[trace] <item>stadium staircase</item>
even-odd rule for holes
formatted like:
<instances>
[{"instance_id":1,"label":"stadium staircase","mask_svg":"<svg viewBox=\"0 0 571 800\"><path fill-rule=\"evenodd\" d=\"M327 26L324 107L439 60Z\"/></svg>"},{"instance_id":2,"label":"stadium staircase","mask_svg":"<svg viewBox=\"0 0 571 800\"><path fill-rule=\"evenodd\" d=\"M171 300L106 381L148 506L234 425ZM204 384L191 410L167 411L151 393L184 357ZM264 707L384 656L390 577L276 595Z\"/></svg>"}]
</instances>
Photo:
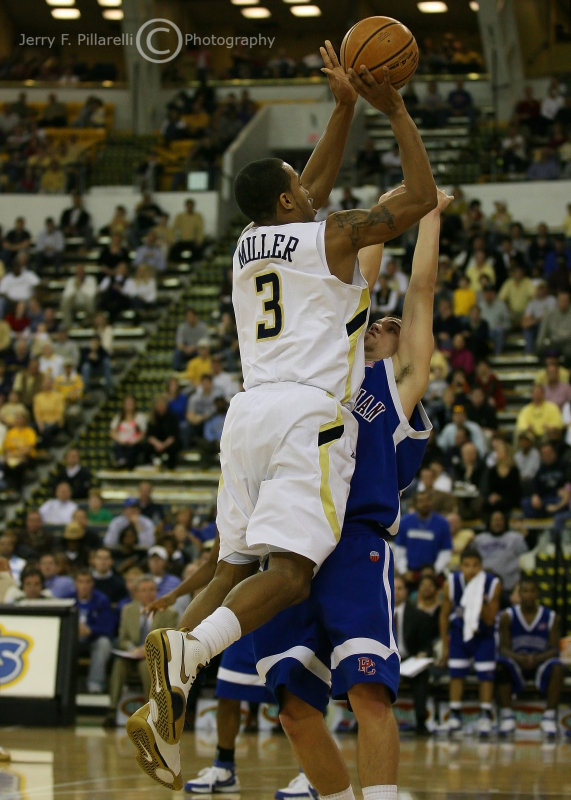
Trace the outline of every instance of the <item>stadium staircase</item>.
<instances>
[{"instance_id":1,"label":"stadium staircase","mask_svg":"<svg viewBox=\"0 0 571 800\"><path fill-rule=\"evenodd\" d=\"M214 330L218 315L220 286L232 262L232 251L242 225L232 225L204 260L197 265L179 264L172 268L162 282L162 308L157 319L145 324L129 324L129 320L114 330L119 362L114 371L117 382L115 389L94 411L89 422L65 448L73 444L80 449L83 463L91 469L95 484L100 486L106 505L113 510L120 508L124 499L133 494L141 479L153 482L155 499L167 505L191 505L198 515L207 516L215 502L220 470L212 467L209 461L207 469L198 450L182 453L178 469L167 471L148 465L132 471L112 469L111 460L110 421L118 410L125 395L133 393L140 409L147 412L155 395L165 390L167 378L173 374L172 359L177 324L183 320L185 308L192 305L203 320ZM14 524L21 526L28 508L36 508L53 495L52 483L59 465L53 462L41 482L18 511ZM92 332L87 328L77 327L70 332L70 337L78 340L89 338Z\"/></svg>"}]
</instances>

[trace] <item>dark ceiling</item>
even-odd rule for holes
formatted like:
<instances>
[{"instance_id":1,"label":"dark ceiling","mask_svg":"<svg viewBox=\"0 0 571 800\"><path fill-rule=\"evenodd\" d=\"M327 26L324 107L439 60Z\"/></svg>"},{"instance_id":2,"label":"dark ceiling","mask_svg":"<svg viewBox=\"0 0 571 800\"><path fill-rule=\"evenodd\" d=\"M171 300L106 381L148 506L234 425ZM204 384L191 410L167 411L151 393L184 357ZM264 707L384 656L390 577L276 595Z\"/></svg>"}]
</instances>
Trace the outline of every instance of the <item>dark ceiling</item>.
<instances>
[{"instance_id":1,"label":"dark ceiling","mask_svg":"<svg viewBox=\"0 0 571 800\"><path fill-rule=\"evenodd\" d=\"M264 33L280 37L321 38L329 37L339 42L347 29L359 18L372 14L379 14L396 17L410 27L420 41L426 36L435 36L446 31L452 31L462 35L477 35L477 16L469 7L469 0L448 0L449 11L445 14L427 15L418 11L415 0L367 0L366 4L351 0L312 0L323 10L320 18L304 19L294 17L283 0L259 0L258 4L266 7L273 13L269 20L245 20L238 7L232 5L229 0L171 0L167 3L155 0L155 16L169 16L168 10L178 5L181 17L191 23L195 33L215 34L223 27L225 33L241 34ZM57 21L52 18L45 0L0 0L0 5L6 12L13 25L14 37L18 42L22 33L33 35L51 35L63 32L79 33L90 32L109 35L120 31L120 23L104 21L96 0L76 0L76 5L81 11L81 19L77 21ZM355 9L363 9L361 14Z\"/></svg>"}]
</instances>

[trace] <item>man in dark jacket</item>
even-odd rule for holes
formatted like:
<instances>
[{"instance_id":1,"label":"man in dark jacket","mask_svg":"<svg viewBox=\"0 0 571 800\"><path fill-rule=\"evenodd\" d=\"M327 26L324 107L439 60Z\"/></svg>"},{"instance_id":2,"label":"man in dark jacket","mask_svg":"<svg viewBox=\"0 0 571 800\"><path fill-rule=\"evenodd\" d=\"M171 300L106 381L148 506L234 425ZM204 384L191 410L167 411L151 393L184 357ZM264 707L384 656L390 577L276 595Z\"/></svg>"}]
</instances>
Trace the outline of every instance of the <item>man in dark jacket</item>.
<instances>
[{"instance_id":1,"label":"man in dark jacket","mask_svg":"<svg viewBox=\"0 0 571 800\"><path fill-rule=\"evenodd\" d=\"M429 615L415 607L412 603L408 602L408 593L405 581L402 577L395 576L395 600L394 619L397 642L401 658L401 662L411 656L430 656L432 649L431 633L433 629L433 624ZM425 669L413 677L409 678L414 705L416 722L416 733L421 736L430 734L425 724L429 671Z\"/></svg>"}]
</instances>

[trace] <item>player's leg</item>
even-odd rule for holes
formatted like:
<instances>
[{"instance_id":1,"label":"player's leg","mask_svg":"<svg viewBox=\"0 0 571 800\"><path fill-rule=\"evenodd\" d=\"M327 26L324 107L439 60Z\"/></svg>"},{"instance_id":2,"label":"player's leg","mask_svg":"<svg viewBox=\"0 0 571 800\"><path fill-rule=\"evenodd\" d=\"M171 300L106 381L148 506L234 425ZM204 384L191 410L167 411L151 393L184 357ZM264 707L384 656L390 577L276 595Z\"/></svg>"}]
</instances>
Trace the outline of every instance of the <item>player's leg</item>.
<instances>
[{"instance_id":1,"label":"player's leg","mask_svg":"<svg viewBox=\"0 0 571 800\"><path fill-rule=\"evenodd\" d=\"M551 739L555 738L557 734L557 711L563 686L564 678L564 668L561 662L556 659L551 659L539 666L536 676L536 683L542 692L546 697L546 709L542 717L540 725L542 733L546 736Z\"/></svg>"},{"instance_id":2,"label":"player's leg","mask_svg":"<svg viewBox=\"0 0 571 800\"><path fill-rule=\"evenodd\" d=\"M398 689L400 671L398 653L393 624L394 610L393 590L394 584L394 561L389 545L378 536L378 529L359 524L350 533L346 530L338 546L322 567L315 579L312 594L318 601L321 622L332 645L332 694L334 698L348 697L358 723L358 773L365 800L379 798L396 799L399 752L398 730L392 708ZM350 592L339 602L339 587L342 581L348 586L363 587L363 591Z\"/></svg>"},{"instance_id":3,"label":"player's leg","mask_svg":"<svg viewBox=\"0 0 571 800\"><path fill-rule=\"evenodd\" d=\"M462 629L458 626L452 626L450 632L450 651L448 664L450 680L449 689L449 700L450 706L449 717L446 728L449 734L454 734L462 731L462 704L464 685L464 680L470 669L471 661L471 653L463 639Z\"/></svg>"},{"instance_id":4,"label":"player's leg","mask_svg":"<svg viewBox=\"0 0 571 800\"><path fill-rule=\"evenodd\" d=\"M397 778L399 759L399 739L397 723L393 713L391 692L380 683L361 683L351 687L348 693L350 702L358 723L357 756L359 778L365 800L379 796L388 799L397 796Z\"/></svg>"},{"instance_id":5,"label":"player's leg","mask_svg":"<svg viewBox=\"0 0 571 800\"><path fill-rule=\"evenodd\" d=\"M518 665L510 659L504 658L500 658L497 663L495 684L496 688L496 694L500 712L500 716L498 732L501 737L509 736L515 733L516 727L512 701L512 694L520 692L523 685L523 676Z\"/></svg>"},{"instance_id":6,"label":"player's leg","mask_svg":"<svg viewBox=\"0 0 571 800\"><path fill-rule=\"evenodd\" d=\"M478 733L481 738L488 738L492 732L493 699L496 668L496 649L494 635L492 633L475 637L474 654L474 666L479 682L480 715L477 727Z\"/></svg>"},{"instance_id":7,"label":"player's leg","mask_svg":"<svg viewBox=\"0 0 571 800\"><path fill-rule=\"evenodd\" d=\"M447 730L450 735L462 731L462 704L464 685L464 677L460 676L453 676L450 670L449 697L449 717L447 725Z\"/></svg>"},{"instance_id":8,"label":"player's leg","mask_svg":"<svg viewBox=\"0 0 571 800\"><path fill-rule=\"evenodd\" d=\"M241 700L226 698L219 698L216 715L218 744L216 750L216 755L212 766L202 769L196 777L185 783L185 791L189 793L235 793L240 791L240 785L236 775L235 760L235 744L239 731L241 715Z\"/></svg>"},{"instance_id":9,"label":"player's leg","mask_svg":"<svg viewBox=\"0 0 571 800\"><path fill-rule=\"evenodd\" d=\"M293 749L295 755L311 784L318 792L322 799L334 794L338 800L353 800L354 796L350 784L348 772L339 750L327 726L322 712L284 689L280 711L280 721Z\"/></svg>"},{"instance_id":10,"label":"player's leg","mask_svg":"<svg viewBox=\"0 0 571 800\"><path fill-rule=\"evenodd\" d=\"M218 699L217 714L217 728L218 740L215 758L212 765L200 771L198 776L185 783L185 791L192 793L228 793L240 791L240 784L236 773L235 754L235 744L239 731L241 719L241 700L257 703L272 702L273 698L271 694L265 687L257 672L252 636L245 636L228 648L223 654L217 676L216 695Z\"/></svg>"},{"instance_id":11,"label":"player's leg","mask_svg":"<svg viewBox=\"0 0 571 800\"><path fill-rule=\"evenodd\" d=\"M228 595L237 584L254 574L259 568L259 559L252 559L245 563L237 564L219 561L214 576L205 588L194 597L179 620L179 630L191 630L208 616L216 609L221 606Z\"/></svg>"}]
</instances>

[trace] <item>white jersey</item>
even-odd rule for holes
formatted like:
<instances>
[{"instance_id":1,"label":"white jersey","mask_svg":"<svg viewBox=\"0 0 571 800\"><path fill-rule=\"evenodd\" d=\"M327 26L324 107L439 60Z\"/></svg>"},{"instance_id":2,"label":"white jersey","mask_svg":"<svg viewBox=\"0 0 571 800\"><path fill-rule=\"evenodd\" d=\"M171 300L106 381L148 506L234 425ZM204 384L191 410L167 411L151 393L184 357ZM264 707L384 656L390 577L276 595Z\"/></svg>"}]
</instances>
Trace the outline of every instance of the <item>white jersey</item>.
<instances>
[{"instance_id":1,"label":"white jersey","mask_svg":"<svg viewBox=\"0 0 571 800\"><path fill-rule=\"evenodd\" d=\"M247 228L240 236L233 260L233 295L245 388L250 389L261 384L279 382L295 382L317 387L329 393L342 403L351 405L364 377L364 354L363 341L368 319L369 299L368 287L356 260L353 282L348 285L330 273L325 256L324 234L326 221Z\"/></svg>"}]
</instances>

